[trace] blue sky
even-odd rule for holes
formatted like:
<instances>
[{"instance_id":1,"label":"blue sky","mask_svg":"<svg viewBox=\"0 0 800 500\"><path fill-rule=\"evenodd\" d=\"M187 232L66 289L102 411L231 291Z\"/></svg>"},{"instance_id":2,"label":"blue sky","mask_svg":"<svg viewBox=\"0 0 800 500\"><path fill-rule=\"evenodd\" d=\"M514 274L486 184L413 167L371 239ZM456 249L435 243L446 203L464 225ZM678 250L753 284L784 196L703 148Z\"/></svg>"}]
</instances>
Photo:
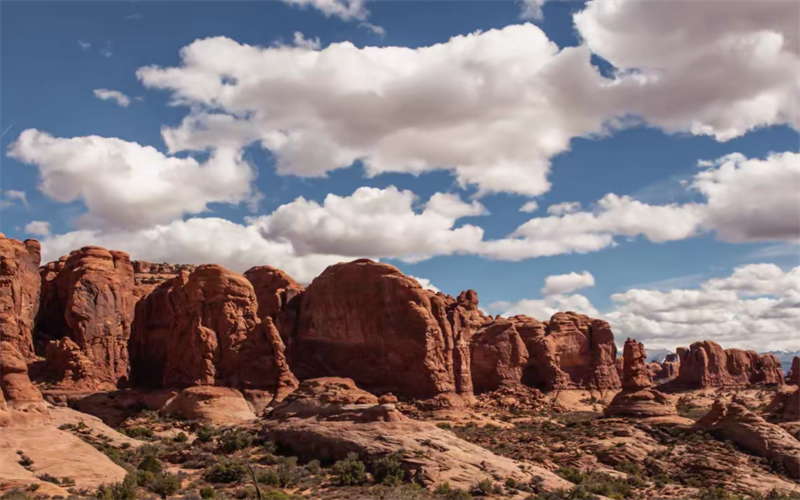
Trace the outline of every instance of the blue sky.
<instances>
[{"instance_id":1,"label":"blue sky","mask_svg":"<svg viewBox=\"0 0 800 500\"><path fill-rule=\"evenodd\" d=\"M41 239L47 259L84 244L114 245L140 259L221 263L241 271L255 264L277 264L305 282L331 262L366 256L388 262L452 295L470 287L478 291L482 306L493 313L527 313L539 317L567 307L608 317L617 332L664 348L708 337L728 347L800 349L797 278L800 197L797 88L781 67L798 74L797 23L784 22L792 3L740 3L742 19L749 8L767 10L762 26L727 23L703 2L688 2L684 20L641 4L614 12L579 2L544 2L541 17L522 19L522 4L503 1L348 2L356 14L327 13L310 0L303 6L280 2L3 2L0 6L0 129L2 133L0 230L9 237ZM230 153L211 173L194 167L151 185L146 173L129 179L127 171L195 158L199 165L209 165L216 150ZM170 147L161 128L180 130L185 117L235 116L243 128L217 128L209 141L190 126ZM495 251L483 243L511 239L533 244L545 230L558 250ZM397 209L376 225L370 222L371 205L359 205L351 196L365 186L383 207L396 202ZM613 211L597 203L611 193L655 209L628 223L635 207L626 202ZM608 213L614 223L571 219L575 214L546 210L565 202L580 202L579 217ZM592 280L563 278L548 298L541 290L547 277L589 272ZM224 230L174 225L211 217L233 222ZM325 51L336 67L306 71L310 52ZM362 52L332 51L342 43L384 48L376 62ZM196 50L198 66L193 68L180 51L203 39L212 40ZM274 51L275 67L260 67L251 50ZM420 216L436 193L447 195L448 206ZM202 78L231 62L210 78L223 84L211 98ZM155 147L157 156L142 157L123 143ZM447 56L439 62L420 53L436 43ZM412 212L390 189L416 194ZM332 193L350 207L340 212L323 202ZM127 105L98 97L97 90L117 91ZM79 139L91 136L120 139L113 147ZM299 130L299 153L281 146ZM615 37L600 37L595 27L614 24ZM702 187L690 187L704 170L713 178ZM648 22L670 32L675 40L647 30ZM752 40L760 49L730 45L729 40ZM314 96L332 96L342 104L314 103ZM751 198L736 195L747 183L755 183ZM519 170L519 183L504 170L508 163ZM530 200L538 205L536 212L519 211ZM474 46L460 47L450 39L459 36ZM697 164L736 154L740 155L702 167ZM229 132L236 146L216 141ZM261 234L271 246L248 242ZM684 64L690 53L709 57ZM725 168L741 174L741 178L721 175ZM531 218L548 219L522 230ZM694 299L684 300L682 290L694 290ZM295 203L299 196L320 206ZM418 49L401 56L396 48ZM33 128L28 143L20 135ZM328 166L337 154L346 159Z\"/></svg>"}]
</instances>

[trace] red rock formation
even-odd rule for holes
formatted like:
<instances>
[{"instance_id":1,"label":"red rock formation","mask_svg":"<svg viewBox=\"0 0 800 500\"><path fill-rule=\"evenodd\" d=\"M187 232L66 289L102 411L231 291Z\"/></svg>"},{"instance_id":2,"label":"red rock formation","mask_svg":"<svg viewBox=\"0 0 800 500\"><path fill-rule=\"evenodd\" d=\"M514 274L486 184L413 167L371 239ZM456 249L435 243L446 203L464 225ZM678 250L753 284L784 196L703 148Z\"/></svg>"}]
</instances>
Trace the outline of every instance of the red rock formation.
<instances>
[{"instance_id":1,"label":"red rock formation","mask_svg":"<svg viewBox=\"0 0 800 500\"><path fill-rule=\"evenodd\" d=\"M788 374L787 373L786 382L787 384L800 385L800 357L797 356L793 357L791 368Z\"/></svg>"},{"instance_id":2,"label":"red rock formation","mask_svg":"<svg viewBox=\"0 0 800 500\"><path fill-rule=\"evenodd\" d=\"M471 314L465 307L472 302L465 296L462 304L427 290L392 266L363 259L331 266L315 279L303 294L298 327L293 339L292 367L301 379L331 376L352 378L360 387L377 392L391 392L417 398L441 397L457 404L462 397L472 399L468 351Z\"/></svg>"},{"instance_id":3,"label":"red rock formation","mask_svg":"<svg viewBox=\"0 0 800 500\"><path fill-rule=\"evenodd\" d=\"M783 375L778 360L772 354L760 355L754 351L746 351L738 349L731 349L723 350L721 346L711 341L692 343L689 349L679 348L678 353L680 357L680 369L679 374L675 381L678 385L695 388L712 387L743 387L755 384L783 384Z\"/></svg>"},{"instance_id":4,"label":"red rock formation","mask_svg":"<svg viewBox=\"0 0 800 500\"><path fill-rule=\"evenodd\" d=\"M660 371L654 376L655 379L661 381L670 381L674 379L678 376L680 368L680 356L676 353L674 354L668 354L660 365L661 367Z\"/></svg>"},{"instance_id":5,"label":"red rock formation","mask_svg":"<svg viewBox=\"0 0 800 500\"><path fill-rule=\"evenodd\" d=\"M134 281L134 287L133 292L134 296L137 300L148 294L157 286L165 281L178 276L182 270L186 270L190 272L196 268L194 265L172 264L165 263L157 264L144 261L133 261Z\"/></svg>"},{"instance_id":6,"label":"red rock formation","mask_svg":"<svg viewBox=\"0 0 800 500\"><path fill-rule=\"evenodd\" d=\"M128 369L127 341L130 335L130 327L133 317L135 299L133 295L133 268L127 253L90 246L72 252L69 257L42 267L42 302L36 333L47 339L59 339L69 337L91 364L91 369L79 383L68 374L59 370L65 365L48 366L49 375L62 387L69 388L79 385L84 388L112 388L127 379ZM49 345L49 350L71 347L63 343ZM53 351L50 356L58 356Z\"/></svg>"},{"instance_id":7,"label":"red rock formation","mask_svg":"<svg viewBox=\"0 0 800 500\"><path fill-rule=\"evenodd\" d=\"M622 384L623 390L614 397L604 413L607 416L628 416L637 418L660 417L677 414L675 406L665 394L651 388L653 383L649 367L646 361L646 352L643 344L629 338L625 342L623 352L623 375Z\"/></svg>"},{"instance_id":8,"label":"red rock formation","mask_svg":"<svg viewBox=\"0 0 800 500\"><path fill-rule=\"evenodd\" d=\"M11 425L38 423L48 420L48 411L41 394L29 379L26 361L13 342L3 341L0 344L0 427Z\"/></svg>"},{"instance_id":9,"label":"red rock formation","mask_svg":"<svg viewBox=\"0 0 800 500\"><path fill-rule=\"evenodd\" d=\"M147 387L181 387L217 385L245 389L262 389L279 398L298 385L286 361L283 342L269 317L263 323L258 319L256 297L252 285L245 277L216 265L202 265L190 273L185 270L177 277L162 283L138 303L129 346L131 354L131 379L135 385Z\"/></svg>"},{"instance_id":10,"label":"red rock formation","mask_svg":"<svg viewBox=\"0 0 800 500\"><path fill-rule=\"evenodd\" d=\"M623 370L622 389L635 390L652 387L652 380L646 358L646 351L644 345L632 339L628 338L624 344L623 353Z\"/></svg>"},{"instance_id":11,"label":"red rock formation","mask_svg":"<svg viewBox=\"0 0 800 500\"><path fill-rule=\"evenodd\" d=\"M471 347L471 370L473 386L476 392L493 391L504 385L521 383L523 369L528 362L529 356L524 343L516 330L513 322L505 319L497 319L485 324L472 336Z\"/></svg>"},{"instance_id":12,"label":"red rock formation","mask_svg":"<svg viewBox=\"0 0 800 500\"><path fill-rule=\"evenodd\" d=\"M624 360L623 358L618 356L615 360L615 368L621 380L623 376Z\"/></svg>"},{"instance_id":13,"label":"red rock formation","mask_svg":"<svg viewBox=\"0 0 800 500\"><path fill-rule=\"evenodd\" d=\"M768 422L742 405L735 401L730 403L726 406L721 400L716 400L710 412L697 421L696 428L707 431L711 431L714 435L733 442L757 455L770 459L782 464L787 474L794 479L800 479L800 443L781 427Z\"/></svg>"},{"instance_id":14,"label":"red rock formation","mask_svg":"<svg viewBox=\"0 0 800 500\"><path fill-rule=\"evenodd\" d=\"M258 317L262 320L270 318L275 325L289 353L292 347L291 343L293 331L296 331L301 301L300 295L306 289L283 271L269 266L256 266L243 273L253 286L258 302Z\"/></svg>"},{"instance_id":15,"label":"red rock formation","mask_svg":"<svg viewBox=\"0 0 800 500\"><path fill-rule=\"evenodd\" d=\"M15 345L23 357L30 360L34 358L33 336L34 322L39 307L40 279L38 271L40 260L40 246L38 241L29 239L24 242L6 237L0 232L0 341L6 341Z\"/></svg>"},{"instance_id":16,"label":"red rock formation","mask_svg":"<svg viewBox=\"0 0 800 500\"><path fill-rule=\"evenodd\" d=\"M616 347L611 330L607 322L570 312L554 314L547 326L547 330L544 336L523 336L531 359L525 375L526 383L549 390L558 389L587 388L604 390L620 388L621 384L616 368Z\"/></svg>"}]
</instances>

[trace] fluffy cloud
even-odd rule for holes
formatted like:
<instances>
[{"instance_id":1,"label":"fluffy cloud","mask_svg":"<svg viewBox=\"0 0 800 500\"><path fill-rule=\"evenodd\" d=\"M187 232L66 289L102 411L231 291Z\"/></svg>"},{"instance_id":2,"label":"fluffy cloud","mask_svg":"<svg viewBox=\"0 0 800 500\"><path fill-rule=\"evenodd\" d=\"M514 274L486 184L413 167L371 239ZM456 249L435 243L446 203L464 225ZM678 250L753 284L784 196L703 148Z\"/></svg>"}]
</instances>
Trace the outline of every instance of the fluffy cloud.
<instances>
[{"instance_id":1,"label":"fluffy cloud","mask_svg":"<svg viewBox=\"0 0 800 500\"><path fill-rule=\"evenodd\" d=\"M50 223L43 221L32 221L24 227L24 231L29 234L37 235L41 236L50 234Z\"/></svg>"},{"instance_id":2,"label":"fluffy cloud","mask_svg":"<svg viewBox=\"0 0 800 500\"><path fill-rule=\"evenodd\" d=\"M759 350L798 349L796 334L800 325L800 266L785 272L773 264L754 264L738 267L730 277L708 280L695 289L676 289L665 291L635 289L611 296L616 308L606 316L618 335L635 337L649 346L672 348L702 339L710 339L726 347L739 347Z\"/></svg>"},{"instance_id":3,"label":"fluffy cloud","mask_svg":"<svg viewBox=\"0 0 800 500\"><path fill-rule=\"evenodd\" d=\"M118 139L94 136L65 139L54 137L34 129L27 129L9 146L8 155L20 161L37 166L41 177L40 189L49 197L60 202L83 201L87 210L78 223L82 227L139 229L181 218L184 214L203 212L211 202L237 203L252 199L251 182L256 174L236 150L217 148L203 164L192 158L180 158L165 156L154 148Z\"/></svg>"},{"instance_id":4,"label":"fluffy cloud","mask_svg":"<svg viewBox=\"0 0 800 500\"><path fill-rule=\"evenodd\" d=\"M98 98L102 100L110 100L115 102L122 107L126 107L130 105L131 99L126 95L120 91L104 89L94 89L94 95Z\"/></svg>"},{"instance_id":5,"label":"fluffy cloud","mask_svg":"<svg viewBox=\"0 0 800 500\"><path fill-rule=\"evenodd\" d=\"M548 215L563 215L579 211L582 207L580 202L563 202L556 204L550 205L547 210Z\"/></svg>"},{"instance_id":6,"label":"fluffy cloud","mask_svg":"<svg viewBox=\"0 0 800 500\"><path fill-rule=\"evenodd\" d=\"M547 296L558 295L574 291L582 288L591 287L595 285L594 277L587 271L580 273L572 272L568 274L548 276L545 280L545 284L541 291L543 295Z\"/></svg>"},{"instance_id":7,"label":"fluffy cloud","mask_svg":"<svg viewBox=\"0 0 800 500\"><path fill-rule=\"evenodd\" d=\"M299 281L308 283L329 265L352 259L346 256L317 254L309 255L297 255L290 242L266 240L255 226L238 224L224 219L214 218L191 218L185 221L177 221L140 230L82 230L45 238L42 242L42 261L47 262L82 246L92 244L128 252L132 258L154 262L188 263L192 264L215 263L241 273L255 265L270 265L283 269Z\"/></svg>"},{"instance_id":8,"label":"fluffy cloud","mask_svg":"<svg viewBox=\"0 0 800 500\"><path fill-rule=\"evenodd\" d=\"M706 197L707 226L716 231L720 239L731 242L738 242L762 240L786 240L800 238L800 158L800 154L787 152L780 154L773 154L764 160L748 159L739 153L726 156L714 162L701 162L701 166L710 167L695 176L692 186Z\"/></svg>"},{"instance_id":9,"label":"fluffy cloud","mask_svg":"<svg viewBox=\"0 0 800 500\"><path fill-rule=\"evenodd\" d=\"M531 213L537 210L538 208L538 203L535 201L529 201L522 205L521 209L520 207L520 212Z\"/></svg>"},{"instance_id":10,"label":"fluffy cloud","mask_svg":"<svg viewBox=\"0 0 800 500\"><path fill-rule=\"evenodd\" d=\"M362 20L366 19L368 12L364 6L365 0L281 0L286 3L295 6L306 8L310 7L318 10L328 17L334 16L344 20Z\"/></svg>"},{"instance_id":11,"label":"fluffy cloud","mask_svg":"<svg viewBox=\"0 0 800 500\"><path fill-rule=\"evenodd\" d=\"M579 294L573 294L571 295L552 295L540 300L532 299L525 299L515 302L496 302L489 305L488 310L498 313L504 316L525 315L533 317L541 321L547 321L554 313L558 312L571 311L588 315L592 317L601 317L601 315L592 305L588 298Z\"/></svg>"},{"instance_id":12,"label":"fluffy cloud","mask_svg":"<svg viewBox=\"0 0 800 500\"><path fill-rule=\"evenodd\" d=\"M434 292L440 292L441 290L432 284L430 280L429 279L412 276L408 276L414 279L424 288L430 290Z\"/></svg>"},{"instance_id":13,"label":"fluffy cloud","mask_svg":"<svg viewBox=\"0 0 800 500\"><path fill-rule=\"evenodd\" d=\"M301 255L322 253L379 258L390 257L411 261L423 260L432 256L474 252L483 238L483 231L476 226L468 225L453 229L457 219L484 214L485 208L477 202L465 203L456 195L437 193L431 197L420 212L413 210L417 197L409 191L400 191L393 187L382 189L361 187L350 196L342 197L329 194L322 204L302 198L281 206L271 214L251 221L266 239L290 242L297 253Z\"/></svg>"},{"instance_id":14,"label":"fluffy cloud","mask_svg":"<svg viewBox=\"0 0 800 500\"><path fill-rule=\"evenodd\" d=\"M594 0L573 17L575 24L586 45L617 68L617 90L615 97L623 100L627 111L667 130L711 135L720 140L730 139L757 127L785 123L797 128L800 123L797 103L800 78L799 30L800 3L777 0L725 2L701 0L685 1L678 10L671 2L649 1Z\"/></svg>"},{"instance_id":15,"label":"fluffy cloud","mask_svg":"<svg viewBox=\"0 0 800 500\"><path fill-rule=\"evenodd\" d=\"M178 128L163 131L171 151L258 141L276 157L278 173L317 177L361 159L369 176L389 172L419 173L439 169L452 170L462 186L476 185L482 193L506 191L536 196L548 190L549 158L568 149L570 138L601 132L609 115L601 96L604 90L612 91L612 82L600 76L585 47L557 48L536 25L525 24L452 38L445 43L415 49L400 47L356 47L348 42L332 44L318 51L292 46L254 47L221 37L199 40L181 50L182 66L169 68L147 67L138 69L137 75L147 87L171 90L175 102L195 109Z\"/></svg>"}]
</instances>

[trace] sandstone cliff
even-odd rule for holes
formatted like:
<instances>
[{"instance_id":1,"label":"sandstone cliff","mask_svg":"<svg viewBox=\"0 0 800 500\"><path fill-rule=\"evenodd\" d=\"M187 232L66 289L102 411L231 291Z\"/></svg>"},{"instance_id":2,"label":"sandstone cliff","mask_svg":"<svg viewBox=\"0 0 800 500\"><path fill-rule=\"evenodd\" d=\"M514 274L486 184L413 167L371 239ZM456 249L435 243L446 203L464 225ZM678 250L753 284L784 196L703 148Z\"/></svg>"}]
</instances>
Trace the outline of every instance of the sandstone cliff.
<instances>
[{"instance_id":1,"label":"sandstone cliff","mask_svg":"<svg viewBox=\"0 0 800 500\"><path fill-rule=\"evenodd\" d=\"M717 387L744 387L757 384L783 384L783 374L778 360L772 354L760 355L754 351L746 351L738 349L729 349L725 350L719 345L711 341L694 342L689 348L678 348L678 354L680 358L680 367L679 374L675 381L676 385L694 388Z\"/></svg>"},{"instance_id":2,"label":"sandstone cliff","mask_svg":"<svg viewBox=\"0 0 800 500\"><path fill-rule=\"evenodd\" d=\"M34 321L39 308L41 287L38 269L40 261L40 244L35 240L21 241L7 238L0 232L0 341L6 341L14 344L24 358L31 359L35 358L33 342Z\"/></svg>"}]
</instances>

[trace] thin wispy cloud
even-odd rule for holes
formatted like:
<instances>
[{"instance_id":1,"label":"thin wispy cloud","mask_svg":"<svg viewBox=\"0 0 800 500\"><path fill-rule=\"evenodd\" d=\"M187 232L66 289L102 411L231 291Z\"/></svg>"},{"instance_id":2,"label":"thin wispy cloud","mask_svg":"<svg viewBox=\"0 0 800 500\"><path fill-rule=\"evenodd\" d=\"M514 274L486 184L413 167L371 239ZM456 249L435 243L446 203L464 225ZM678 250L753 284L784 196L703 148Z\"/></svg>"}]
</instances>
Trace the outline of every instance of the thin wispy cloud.
<instances>
[{"instance_id":1,"label":"thin wispy cloud","mask_svg":"<svg viewBox=\"0 0 800 500\"><path fill-rule=\"evenodd\" d=\"M111 90L102 88L100 89L96 89L93 91L95 96L100 99L103 100L116 102L119 106L123 107L127 107L131 104L131 100L128 96L121 92L116 90Z\"/></svg>"}]
</instances>

